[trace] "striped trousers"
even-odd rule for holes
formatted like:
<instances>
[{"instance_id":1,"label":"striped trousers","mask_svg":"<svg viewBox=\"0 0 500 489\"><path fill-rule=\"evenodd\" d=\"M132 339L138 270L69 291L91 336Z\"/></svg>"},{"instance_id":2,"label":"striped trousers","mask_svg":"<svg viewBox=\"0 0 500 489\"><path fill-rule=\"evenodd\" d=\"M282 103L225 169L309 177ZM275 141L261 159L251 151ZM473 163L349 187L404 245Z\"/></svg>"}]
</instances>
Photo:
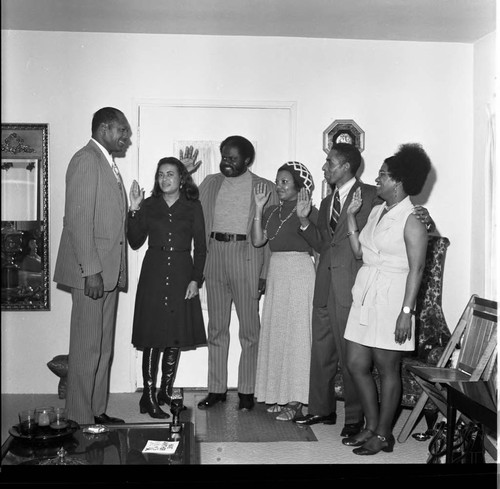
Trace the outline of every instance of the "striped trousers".
<instances>
[{"instance_id":1,"label":"striped trousers","mask_svg":"<svg viewBox=\"0 0 500 489\"><path fill-rule=\"evenodd\" d=\"M118 290L116 287L113 291L105 292L102 298L95 300L85 296L84 291L80 289L72 289L72 298L73 302L71 317L66 404L69 418L81 424L94 424L94 417L106 412L109 384L109 373L112 356L115 324Z\"/></svg>"},{"instance_id":2,"label":"striped trousers","mask_svg":"<svg viewBox=\"0 0 500 489\"><path fill-rule=\"evenodd\" d=\"M254 394L260 325L259 310L259 301L256 297L256 292L251 289L251 283L255 283L259 279L251 280L252 274L259 274L259 270L254 270L248 257L248 242L221 242L211 239L205 272L206 282L208 313L208 391L214 393L224 393L227 389L227 365L230 337L229 330L231 315L231 306L233 302L239 319L239 337L241 348L238 373L238 392L245 394Z\"/></svg>"}]
</instances>

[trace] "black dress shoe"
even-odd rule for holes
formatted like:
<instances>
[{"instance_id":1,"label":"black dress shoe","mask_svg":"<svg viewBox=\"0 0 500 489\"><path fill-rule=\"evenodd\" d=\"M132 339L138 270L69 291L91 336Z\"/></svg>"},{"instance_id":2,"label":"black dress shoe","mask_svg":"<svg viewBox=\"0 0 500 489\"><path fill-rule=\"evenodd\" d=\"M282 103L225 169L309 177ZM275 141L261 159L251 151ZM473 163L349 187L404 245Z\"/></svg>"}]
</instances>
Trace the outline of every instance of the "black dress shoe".
<instances>
[{"instance_id":1,"label":"black dress shoe","mask_svg":"<svg viewBox=\"0 0 500 489\"><path fill-rule=\"evenodd\" d=\"M226 400L226 393L209 393L207 397L206 397L201 401L197 405L199 409L204 409L212 407L214 405L219 402L225 402Z\"/></svg>"},{"instance_id":2,"label":"black dress shoe","mask_svg":"<svg viewBox=\"0 0 500 489\"><path fill-rule=\"evenodd\" d=\"M356 435L349 436L343 439L342 443L347 446L358 447L364 445L367 440L374 436L374 432L369 429L364 429L359 433L354 434Z\"/></svg>"},{"instance_id":3,"label":"black dress shoe","mask_svg":"<svg viewBox=\"0 0 500 489\"><path fill-rule=\"evenodd\" d=\"M349 437L358 434L363 429L364 425L364 421L359 421L361 422L349 424L345 424L341 432L341 436L344 437L348 436Z\"/></svg>"},{"instance_id":4,"label":"black dress shoe","mask_svg":"<svg viewBox=\"0 0 500 489\"><path fill-rule=\"evenodd\" d=\"M395 441L394 437L391 433L387 438L376 433L371 437L367 440L364 445L354 449L353 453L357 455L375 455L381 451L388 452L388 453L393 452Z\"/></svg>"},{"instance_id":5,"label":"black dress shoe","mask_svg":"<svg viewBox=\"0 0 500 489\"><path fill-rule=\"evenodd\" d=\"M315 415L309 414L299 417L294 420L297 424L305 426L313 425L319 423L327 424L328 425L332 425L336 424L337 417L336 413L331 413L326 416Z\"/></svg>"},{"instance_id":6,"label":"black dress shoe","mask_svg":"<svg viewBox=\"0 0 500 489\"><path fill-rule=\"evenodd\" d=\"M239 399L240 397L239 408L240 410L244 409L247 410L251 410L254 406L254 394L246 394L238 393Z\"/></svg>"},{"instance_id":7,"label":"black dress shoe","mask_svg":"<svg viewBox=\"0 0 500 489\"><path fill-rule=\"evenodd\" d=\"M94 417L95 423L98 424L122 424L126 422L122 419L108 416L105 412L103 414Z\"/></svg>"}]
</instances>

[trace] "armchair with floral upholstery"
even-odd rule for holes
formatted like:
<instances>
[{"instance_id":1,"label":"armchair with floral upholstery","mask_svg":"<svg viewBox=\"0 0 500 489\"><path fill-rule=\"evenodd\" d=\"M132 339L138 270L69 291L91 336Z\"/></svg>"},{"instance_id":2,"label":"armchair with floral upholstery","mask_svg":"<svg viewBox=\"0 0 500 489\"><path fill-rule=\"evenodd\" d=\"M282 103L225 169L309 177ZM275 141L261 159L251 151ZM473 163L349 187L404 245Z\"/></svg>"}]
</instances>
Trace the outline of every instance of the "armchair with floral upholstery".
<instances>
[{"instance_id":1,"label":"armchair with floral upholstery","mask_svg":"<svg viewBox=\"0 0 500 489\"><path fill-rule=\"evenodd\" d=\"M447 237L429 235L425 266L416 304L416 351L404 355L402 363L402 391L401 408L413 408L419 399L423 389L407 369L408 365L417 365L432 366L436 365L451 336L441 307L442 299L442 285L444 264L447 250L450 243ZM437 419L438 413L438 407L429 399L424 406L423 413L426 419L428 429L432 429ZM338 398L343 400L343 390L341 369L339 369L335 382L335 390ZM374 374L378 387L380 387L378 373L374 367Z\"/></svg>"}]
</instances>

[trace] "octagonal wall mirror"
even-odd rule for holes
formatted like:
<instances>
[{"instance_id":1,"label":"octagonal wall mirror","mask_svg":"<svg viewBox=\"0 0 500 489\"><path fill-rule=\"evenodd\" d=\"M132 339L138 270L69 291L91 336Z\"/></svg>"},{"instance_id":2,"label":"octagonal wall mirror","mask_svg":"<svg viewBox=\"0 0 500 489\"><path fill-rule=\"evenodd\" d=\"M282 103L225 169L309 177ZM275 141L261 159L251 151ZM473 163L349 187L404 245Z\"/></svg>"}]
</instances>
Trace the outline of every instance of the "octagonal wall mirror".
<instances>
[{"instance_id":1,"label":"octagonal wall mirror","mask_svg":"<svg viewBox=\"0 0 500 489\"><path fill-rule=\"evenodd\" d=\"M354 144L362 153L364 149L364 132L354 120L348 119L342 119L340 120L336 120L325 129L323 133L323 148L326 153L328 153L333 143L341 143Z\"/></svg>"},{"instance_id":2,"label":"octagonal wall mirror","mask_svg":"<svg viewBox=\"0 0 500 489\"><path fill-rule=\"evenodd\" d=\"M351 119L336 119L323 132L323 150L328 154L333 143L343 143L352 144L358 148L360 152L363 152L365 145L365 133L355 121ZM332 192L330 185L323 179L322 188L322 198L324 198Z\"/></svg>"},{"instance_id":3,"label":"octagonal wall mirror","mask_svg":"<svg viewBox=\"0 0 500 489\"><path fill-rule=\"evenodd\" d=\"M27 123L7 124L1 126L1 307L2 311L50 310L49 292L50 288L49 265L48 210L48 124L31 124Z\"/></svg>"}]
</instances>

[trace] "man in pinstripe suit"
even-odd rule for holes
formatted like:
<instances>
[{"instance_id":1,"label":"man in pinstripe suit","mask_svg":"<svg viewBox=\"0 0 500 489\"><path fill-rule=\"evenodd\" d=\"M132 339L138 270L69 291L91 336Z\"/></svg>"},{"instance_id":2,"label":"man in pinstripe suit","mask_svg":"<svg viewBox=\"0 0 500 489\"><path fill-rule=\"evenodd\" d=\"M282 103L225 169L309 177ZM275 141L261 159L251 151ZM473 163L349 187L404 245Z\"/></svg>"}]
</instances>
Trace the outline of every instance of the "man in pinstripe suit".
<instances>
[{"instance_id":1,"label":"man in pinstripe suit","mask_svg":"<svg viewBox=\"0 0 500 489\"><path fill-rule=\"evenodd\" d=\"M126 192L112 155L124 154L130 144L131 131L128 121L122 112L115 108L107 107L99 110L94 114L91 127L92 137L86 146L79 150L71 159L66 174L65 212L62 233L54 275L54 281L71 289L72 301L66 406L69 418L83 424L104 423L124 423L121 419L111 417L106 414L109 380L109 373L112 356L118 289L125 287L127 278L125 225L127 212Z\"/></svg>"},{"instance_id":2,"label":"man in pinstripe suit","mask_svg":"<svg viewBox=\"0 0 500 489\"><path fill-rule=\"evenodd\" d=\"M220 145L221 156L220 173L208 175L200 185L200 198L204 212L208 251L205 272L209 321L208 326L208 396L197 404L200 409L205 409L226 400L227 382L227 362L229 346L229 333L231 306L234 302L239 321L239 336L242 349L239 364L238 381L239 409L251 409L254 405L254 391L260 323L259 314L259 301L267 271L269 247L257 248L251 244L250 233L255 212L255 204L252 193L254 186L264 182L272 191L267 205L278 204L279 200L273 183L254 174L248 170L255 158L255 151L251 142L241 136L229 136Z\"/></svg>"}]
</instances>

